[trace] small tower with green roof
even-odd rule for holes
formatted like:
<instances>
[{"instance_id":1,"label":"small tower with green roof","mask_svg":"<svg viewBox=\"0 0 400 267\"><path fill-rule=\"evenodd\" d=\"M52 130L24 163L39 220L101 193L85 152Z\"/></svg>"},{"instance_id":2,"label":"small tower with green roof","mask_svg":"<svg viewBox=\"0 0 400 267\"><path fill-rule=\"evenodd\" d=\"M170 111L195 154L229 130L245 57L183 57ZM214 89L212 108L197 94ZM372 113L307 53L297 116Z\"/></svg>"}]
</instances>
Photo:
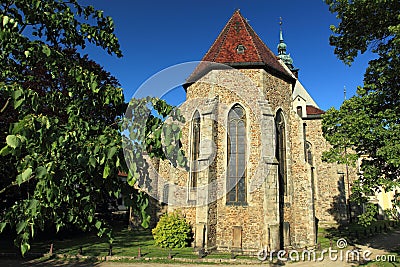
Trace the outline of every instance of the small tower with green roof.
<instances>
[{"instance_id":1,"label":"small tower with green roof","mask_svg":"<svg viewBox=\"0 0 400 267\"><path fill-rule=\"evenodd\" d=\"M282 23L282 18L280 18L280 39L279 43L277 47L278 51L278 56L292 72L297 72L298 70L299 69L295 69L293 65L293 60L290 55L291 54L287 54L287 46L283 38L282 27L283 21Z\"/></svg>"}]
</instances>

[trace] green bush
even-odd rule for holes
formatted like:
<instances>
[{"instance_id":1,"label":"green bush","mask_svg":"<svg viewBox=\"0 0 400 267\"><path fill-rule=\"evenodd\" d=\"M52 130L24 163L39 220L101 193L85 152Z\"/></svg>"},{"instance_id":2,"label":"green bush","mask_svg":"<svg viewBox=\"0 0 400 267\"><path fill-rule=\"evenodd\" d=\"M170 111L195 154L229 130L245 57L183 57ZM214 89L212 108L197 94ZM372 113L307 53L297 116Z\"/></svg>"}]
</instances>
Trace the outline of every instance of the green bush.
<instances>
[{"instance_id":1,"label":"green bush","mask_svg":"<svg viewBox=\"0 0 400 267\"><path fill-rule=\"evenodd\" d=\"M191 228L189 224L183 216L179 212L175 211L171 213L167 213L161 217L156 227L152 231L156 246L157 245L166 248L181 248L185 247L189 245L192 237L192 233Z\"/></svg>"},{"instance_id":2,"label":"green bush","mask_svg":"<svg viewBox=\"0 0 400 267\"><path fill-rule=\"evenodd\" d=\"M358 215L358 224L363 226L366 227L370 225L371 225L372 222L376 221L375 215L376 215L378 211L376 206L374 204L370 203L366 203L366 206L364 214Z\"/></svg>"}]
</instances>

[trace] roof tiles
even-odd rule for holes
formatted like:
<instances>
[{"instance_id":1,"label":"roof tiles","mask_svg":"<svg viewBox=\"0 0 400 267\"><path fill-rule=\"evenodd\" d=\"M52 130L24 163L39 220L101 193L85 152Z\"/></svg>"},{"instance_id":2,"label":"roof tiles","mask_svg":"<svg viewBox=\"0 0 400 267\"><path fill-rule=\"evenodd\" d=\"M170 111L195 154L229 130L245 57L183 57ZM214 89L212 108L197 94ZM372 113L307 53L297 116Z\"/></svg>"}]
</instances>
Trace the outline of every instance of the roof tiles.
<instances>
[{"instance_id":1,"label":"roof tiles","mask_svg":"<svg viewBox=\"0 0 400 267\"><path fill-rule=\"evenodd\" d=\"M306 107L306 111L307 115L320 115L325 113L326 112L316 107L311 105L307 105Z\"/></svg>"},{"instance_id":2,"label":"roof tiles","mask_svg":"<svg viewBox=\"0 0 400 267\"><path fill-rule=\"evenodd\" d=\"M279 62L276 56L265 44L255 32L244 17L241 14L239 10L236 10L232 16L202 60L211 62L227 64L233 66L239 66L256 65L265 67L270 70L277 72L287 77L291 77L291 74L287 72ZM244 46L244 52L242 53L238 52L238 46Z\"/></svg>"}]
</instances>

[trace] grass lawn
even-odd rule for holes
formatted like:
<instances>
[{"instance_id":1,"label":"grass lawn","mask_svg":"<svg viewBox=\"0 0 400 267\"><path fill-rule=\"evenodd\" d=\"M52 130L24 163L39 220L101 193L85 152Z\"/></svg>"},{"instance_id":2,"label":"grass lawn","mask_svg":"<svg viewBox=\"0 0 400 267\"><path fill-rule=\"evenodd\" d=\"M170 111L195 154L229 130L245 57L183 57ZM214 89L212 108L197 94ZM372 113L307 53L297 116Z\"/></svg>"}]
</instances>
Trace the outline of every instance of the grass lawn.
<instances>
[{"instance_id":1,"label":"grass lawn","mask_svg":"<svg viewBox=\"0 0 400 267\"><path fill-rule=\"evenodd\" d=\"M171 250L158 247L154 245L154 240L150 230L133 231L128 230L126 226L119 225L114 228L114 241L112 245L112 251L114 256L137 256L140 248L142 257L159 258L167 258L170 253L172 257L186 258L197 257L192 248L173 249ZM30 254L44 254L49 252L51 242L53 245L53 253L57 254L78 255L82 247L82 255L87 256L98 257L107 256L109 252L109 244L106 237L100 238L94 233L77 233L65 234L65 233L52 239L42 237L32 242L31 247ZM2 253L19 253L19 250L13 244L12 240L3 234L0 238L0 246L2 249Z\"/></svg>"},{"instance_id":2,"label":"grass lawn","mask_svg":"<svg viewBox=\"0 0 400 267\"><path fill-rule=\"evenodd\" d=\"M120 227L114 230L115 239L112 245L112 252L114 256L138 256L139 250L140 248L141 256L147 258L167 258L170 253L172 257L187 258L194 257L195 255L192 248L173 249L171 250L158 247L154 245L154 240L149 230L135 231L129 230L125 227ZM77 255L82 247L82 254L90 256L107 256L109 252L109 244L106 238L100 238L93 234L86 234L79 237L69 239L67 238L61 241L54 241L54 253L59 254Z\"/></svg>"},{"instance_id":3,"label":"grass lawn","mask_svg":"<svg viewBox=\"0 0 400 267\"><path fill-rule=\"evenodd\" d=\"M150 230L132 231L129 230L125 227L120 227L115 230L115 238L112 251L114 256L130 256L128 257L138 256L139 248L140 248L142 258L149 258L168 259L169 254L174 258L198 259L198 254L192 247L172 249L161 248L155 245L153 237ZM83 255L94 256L108 256L109 244L105 238L99 238L93 234L80 237L54 242L54 253L74 255L78 254L81 245L82 247ZM232 255L229 253L212 253L206 257L212 259L230 259ZM234 258L243 259L256 259L253 257L239 255Z\"/></svg>"},{"instance_id":4,"label":"grass lawn","mask_svg":"<svg viewBox=\"0 0 400 267\"><path fill-rule=\"evenodd\" d=\"M153 237L150 230L131 231L127 229L127 226L120 224L114 227L114 241L112 245L113 256L118 256L137 257L140 247L141 256L143 261L147 258L151 258L153 262L172 262L167 258L170 254L172 258L197 259L199 255L191 248L171 249L166 249L155 246ZM58 235L53 240L43 237L33 242L30 253L42 255L49 252L50 244L53 243L53 253L73 256L78 255L82 247L82 255L92 257L104 257L108 255L109 251L109 245L106 238L100 238L94 233L76 233ZM318 234L318 242L320 245L320 249L326 249L330 247L336 248L336 241L340 238L345 238L351 246L353 242L364 239L377 232L385 230L389 231L393 229L393 226L388 226L388 222L382 221L374 222L369 228L364 228L356 224L352 224L345 227L338 227L320 228ZM15 252L19 250L12 245L12 241L0 238L0 247L6 252ZM216 252L206 256L206 259L231 259L231 253L219 253ZM367 264L370 266L400 266L400 263L379 263L375 262ZM234 258L241 259L249 259L256 260L256 257L238 255ZM397 262L400 258L397 252ZM127 261L127 259L123 259L120 261ZM364 233L368 234L364 238ZM316 251L318 256L320 251ZM356 231L360 232L357 236ZM384 226L385 222L387 226Z\"/></svg>"},{"instance_id":5,"label":"grass lawn","mask_svg":"<svg viewBox=\"0 0 400 267\"><path fill-rule=\"evenodd\" d=\"M146 258L151 258L152 262L167 263L174 262L169 259L169 254L172 258L191 259L198 259L198 253L191 247L175 249L166 249L155 246L153 237L150 230L144 230L136 231L127 229L127 226L120 224L114 227L114 241L112 245L113 256L137 257L140 249L142 260L146 262ZM30 254L36 254L39 256L49 252L50 244L53 243L53 254L72 256L78 255L82 247L82 255L90 257L104 257L108 255L109 251L109 244L106 237L100 238L94 233L75 233L68 234L63 234L52 239L43 237L31 243L31 247ZM11 240L5 240L0 238L0 247L5 251L11 253L18 253L18 249L13 245ZM232 253L224 253L216 252L206 256L207 259L231 259ZM251 259L256 260L255 256L234 255L236 259ZM117 262L129 261L129 259L122 259ZM45 256L42 260L47 260Z\"/></svg>"}]
</instances>

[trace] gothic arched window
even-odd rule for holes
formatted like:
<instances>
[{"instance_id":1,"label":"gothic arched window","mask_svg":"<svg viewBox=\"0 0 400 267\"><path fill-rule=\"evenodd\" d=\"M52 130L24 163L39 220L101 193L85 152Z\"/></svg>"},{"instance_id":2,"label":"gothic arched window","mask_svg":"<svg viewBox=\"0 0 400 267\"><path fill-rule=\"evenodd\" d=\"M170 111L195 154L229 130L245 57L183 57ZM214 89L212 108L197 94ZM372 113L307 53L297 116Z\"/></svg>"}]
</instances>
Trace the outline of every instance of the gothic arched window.
<instances>
[{"instance_id":1,"label":"gothic arched window","mask_svg":"<svg viewBox=\"0 0 400 267\"><path fill-rule=\"evenodd\" d=\"M192 164L191 165L190 186L192 188L196 188L197 186L197 181L199 168L198 165L198 160L200 153L200 115L198 111L197 110L194 114L192 122L192 134L191 155L191 160Z\"/></svg>"},{"instance_id":2,"label":"gothic arched window","mask_svg":"<svg viewBox=\"0 0 400 267\"><path fill-rule=\"evenodd\" d=\"M229 111L228 118L228 157L227 180L227 204L246 204L246 116L245 111L241 105L237 104Z\"/></svg>"},{"instance_id":3,"label":"gothic arched window","mask_svg":"<svg viewBox=\"0 0 400 267\"><path fill-rule=\"evenodd\" d=\"M286 144L285 125L283 113L280 109L277 113L276 118L276 157L279 163L278 170L278 174L279 182L281 193L287 195L287 178L286 155Z\"/></svg>"}]
</instances>

